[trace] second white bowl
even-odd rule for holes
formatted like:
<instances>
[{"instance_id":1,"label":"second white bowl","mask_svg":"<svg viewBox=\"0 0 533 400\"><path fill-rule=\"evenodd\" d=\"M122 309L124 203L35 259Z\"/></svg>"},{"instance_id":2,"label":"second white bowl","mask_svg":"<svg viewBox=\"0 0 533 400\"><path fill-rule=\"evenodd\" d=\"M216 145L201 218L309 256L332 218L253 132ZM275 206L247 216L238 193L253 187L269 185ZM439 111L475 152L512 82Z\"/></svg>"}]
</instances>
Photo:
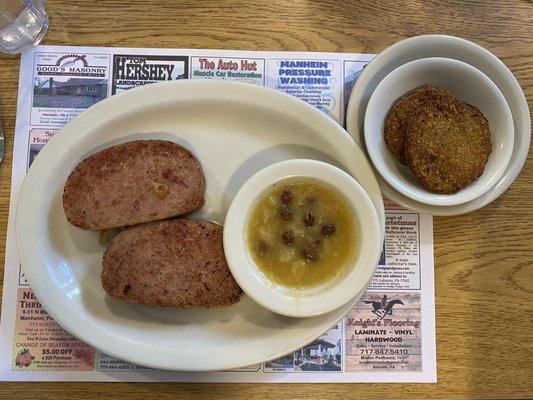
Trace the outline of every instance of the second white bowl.
<instances>
[{"instance_id":1,"label":"second white bowl","mask_svg":"<svg viewBox=\"0 0 533 400\"><path fill-rule=\"evenodd\" d=\"M514 131L511 111L504 97L495 84L479 70L465 63L452 59L435 57L416 60L398 67L383 79L371 96L366 110L364 124L364 134L366 147L374 166L385 180L397 190L412 199L427 204L445 206L460 204L473 200L491 189L502 175L509 164L514 142ZM384 141L383 132L387 114L396 101L411 91L426 84L430 84L449 90L458 98L478 108L488 120L491 133L492 151L483 174L475 181L455 194L449 195L432 193L421 185L407 168L396 162L389 152Z\"/></svg>"}]
</instances>

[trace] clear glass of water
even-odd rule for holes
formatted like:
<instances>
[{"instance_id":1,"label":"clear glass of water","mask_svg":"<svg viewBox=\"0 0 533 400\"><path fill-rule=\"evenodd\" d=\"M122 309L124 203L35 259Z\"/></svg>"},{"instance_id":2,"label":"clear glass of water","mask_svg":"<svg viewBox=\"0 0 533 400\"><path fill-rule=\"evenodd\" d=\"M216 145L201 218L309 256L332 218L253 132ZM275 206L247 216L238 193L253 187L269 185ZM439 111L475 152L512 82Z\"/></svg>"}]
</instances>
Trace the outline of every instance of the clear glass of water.
<instances>
[{"instance_id":1,"label":"clear glass of water","mask_svg":"<svg viewBox=\"0 0 533 400\"><path fill-rule=\"evenodd\" d=\"M30 49L39 43L48 29L49 23L44 0L0 0L0 51L15 54Z\"/></svg>"}]
</instances>

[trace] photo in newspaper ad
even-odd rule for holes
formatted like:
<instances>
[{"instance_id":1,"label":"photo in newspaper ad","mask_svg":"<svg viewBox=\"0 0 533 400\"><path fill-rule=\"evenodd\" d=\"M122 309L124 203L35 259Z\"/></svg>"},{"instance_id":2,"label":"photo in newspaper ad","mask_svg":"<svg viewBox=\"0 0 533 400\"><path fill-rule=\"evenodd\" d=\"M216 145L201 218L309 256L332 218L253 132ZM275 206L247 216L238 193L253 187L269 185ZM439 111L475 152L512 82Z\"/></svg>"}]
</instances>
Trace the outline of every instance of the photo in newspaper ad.
<instances>
[{"instance_id":1,"label":"photo in newspaper ad","mask_svg":"<svg viewBox=\"0 0 533 400\"><path fill-rule=\"evenodd\" d=\"M338 372L342 371L342 324L340 323L335 325L324 334L307 345L296 351L278 359L264 363L264 372Z\"/></svg>"},{"instance_id":2,"label":"photo in newspaper ad","mask_svg":"<svg viewBox=\"0 0 533 400\"><path fill-rule=\"evenodd\" d=\"M295 372L295 354L290 352L289 354L274 360L264 363L264 372Z\"/></svg>"},{"instance_id":3,"label":"photo in newspaper ad","mask_svg":"<svg viewBox=\"0 0 533 400\"><path fill-rule=\"evenodd\" d=\"M184 79L188 78L189 56L144 55L128 55L120 54L113 56L112 88L111 94L119 93L132 88L152 83Z\"/></svg>"},{"instance_id":4,"label":"photo in newspaper ad","mask_svg":"<svg viewBox=\"0 0 533 400\"><path fill-rule=\"evenodd\" d=\"M340 372L342 369L342 325L339 323L332 327L328 332L294 353L295 361L295 370L299 372L307 372L316 371L325 372L329 371L334 372Z\"/></svg>"},{"instance_id":5,"label":"photo in newspaper ad","mask_svg":"<svg viewBox=\"0 0 533 400\"><path fill-rule=\"evenodd\" d=\"M350 311L345 319L346 371L389 371L396 372L421 371L422 366L421 343L421 311L420 294L413 292L366 292L354 309Z\"/></svg>"},{"instance_id":6,"label":"photo in newspaper ad","mask_svg":"<svg viewBox=\"0 0 533 400\"><path fill-rule=\"evenodd\" d=\"M217 57L191 57L191 79L212 79L233 80L260 85L265 85L265 76L264 72L265 64L265 60L258 58Z\"/></svg>"},{"instance_id":7,"label":"photo in newspaper ad","mask_svg":"<svg viewBox=\"0 0 533 400\"><path fill-rule=\"evenodd\" d=\"M34 71L32 101L31 123L35 125L62 125L79 114L80 112L108 96L108 84L110 56L106 54L88 54L36 53L34 60Z\"/></svg>"},{"instance_id":8,"label":"photo in newspaper ad","mask_svg":"<svg viewBox=\"0 0 533 400\"><path fill-rule=\"evenodd\" d=\"M341 97L342 82L341 77L341 63L337 60L309 60L287 59L276 59L274 60L269 60L267 86L281 91L294 96L325 112L325 113L338 122L340 122L342 110Z\"/></svg>"}]
</instances>

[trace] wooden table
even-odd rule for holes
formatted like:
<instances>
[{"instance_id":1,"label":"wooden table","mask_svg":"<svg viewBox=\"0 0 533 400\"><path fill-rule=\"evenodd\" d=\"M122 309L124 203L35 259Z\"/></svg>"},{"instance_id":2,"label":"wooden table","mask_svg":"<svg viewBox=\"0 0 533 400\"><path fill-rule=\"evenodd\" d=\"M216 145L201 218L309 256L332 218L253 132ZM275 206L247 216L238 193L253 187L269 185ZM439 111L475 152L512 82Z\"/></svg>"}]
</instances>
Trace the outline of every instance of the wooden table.
<instances>
[{"instance_id":1,"label":"wooden table","mask_svg":"<svg viewBox=\"0 0 533 400\"><path fill-rule=\"evenodd\" d=\"M522 173L507 192L484 209L464 216L434 218L438 384L278 384L70 383L0 383L0 398L66 399L97 397L159 398L242 399L291 398L298 399L333 398L397 399L430 398L514 398L533 397L533 316L531 304L533 300L533 161L531 152ZM485 46L503 60L513 72L524 90L532 109L533 95L533 4L527 1L453 0L448 2L407 0L323 1L301 0L290 3L283 1L144 1L48 0L51 26L43 44L141 47L352 52L374 53L401 39L421 34L442 33L464 37ZM0 116L7 135L7 155L0 168L0 265L4 265L5 233L9 203L13 136L18 82L19 58L0 54Z\"/></svg>"}]
</instances>

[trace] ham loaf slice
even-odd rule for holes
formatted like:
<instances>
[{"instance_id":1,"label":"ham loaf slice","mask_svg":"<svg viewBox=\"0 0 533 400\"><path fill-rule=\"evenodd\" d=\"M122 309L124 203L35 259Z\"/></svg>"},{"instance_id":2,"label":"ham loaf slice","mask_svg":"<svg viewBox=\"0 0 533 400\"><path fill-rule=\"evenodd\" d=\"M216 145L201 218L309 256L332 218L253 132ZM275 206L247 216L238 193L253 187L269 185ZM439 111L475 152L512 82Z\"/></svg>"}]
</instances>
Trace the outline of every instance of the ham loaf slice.
<instances>
[{"instance_id":1,"label":"ham loaf slice","mask_svg":"<svg viewBox=\"0 0 533 400\"><path fill-rule=\"evenodd\" d=\"M142 224L127 228L118 234L111 242L103 257L103 267L101 278L103 287L110 297L123 301L175 308L228 306L238 301L242 292L231 274L224 256L222 226L211 222L195 220L172 219Z\"/></svg>"},{"instance_id":2,"label":"ham loaf slice","mask_svg":"<svg viewBox=\"0 0 533 400\"><path fill-rule=\"evenodd\" d=\"M204 198L204 177L200 163L192 153L183 147L173 142L160 140L139 140L113 146L90 156L77 165L66 181L63 194L63 206L68 222L82 229L91 230L101 230L126 226L172 217L191 212L202 206Z\"/></svg>"}]
</instances>

